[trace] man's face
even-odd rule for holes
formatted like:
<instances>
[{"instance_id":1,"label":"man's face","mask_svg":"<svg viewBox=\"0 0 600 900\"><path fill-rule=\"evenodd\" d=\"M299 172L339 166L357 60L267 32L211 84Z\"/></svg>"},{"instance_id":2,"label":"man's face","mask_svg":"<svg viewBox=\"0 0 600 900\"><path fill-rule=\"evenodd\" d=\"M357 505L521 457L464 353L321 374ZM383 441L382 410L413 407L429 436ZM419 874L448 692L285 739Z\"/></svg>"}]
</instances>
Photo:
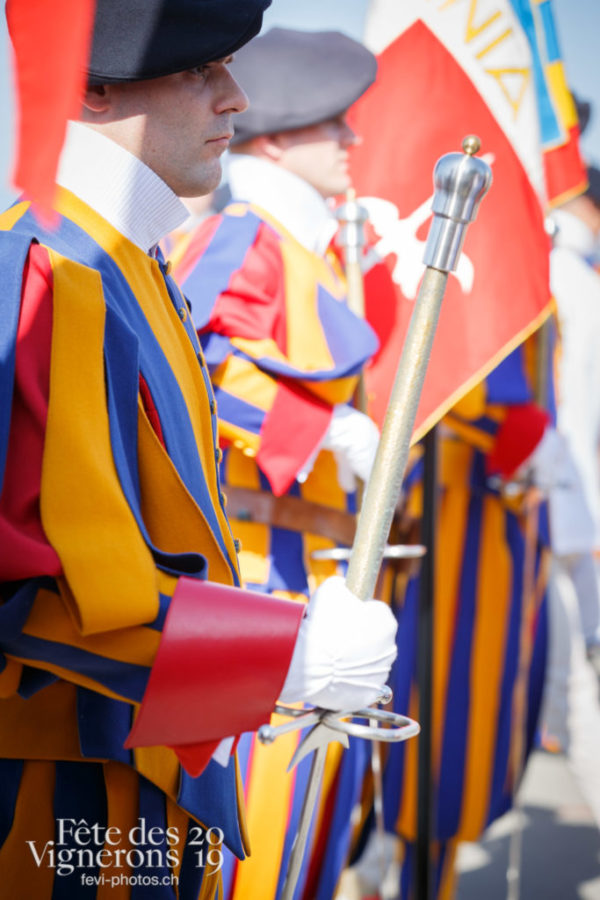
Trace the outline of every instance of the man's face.
<instances>
[{"instance_id":1,"label":"man's face","mask_svg":"<svg viewBox=\"0 0 600 900\"><path fill-rule=\"evenodd\" d=\"M112 118L107 133L146 164L167 183L176 194L183 197L193 197L210 192L218 186L221 176L220 157L227 148L233 129L232 114L245 110L248 104L246 96L228 70L229 57L188 71L151 80L110 86Z\"/></svg>"},{"instance_id":2,"label":"man's face","mask_svg":"<svg viewBox=\"0 0 600 900\"><path fill-rule=\"evenodd\" d=\"M349 167L349 148L357 142L357 137L347 123L345 113L339 116L314 125L292 131L283 132L275 137L281 150L280 165L308 182L325 198L342 193L350 186Z\"/></svg>"}]
</instances>

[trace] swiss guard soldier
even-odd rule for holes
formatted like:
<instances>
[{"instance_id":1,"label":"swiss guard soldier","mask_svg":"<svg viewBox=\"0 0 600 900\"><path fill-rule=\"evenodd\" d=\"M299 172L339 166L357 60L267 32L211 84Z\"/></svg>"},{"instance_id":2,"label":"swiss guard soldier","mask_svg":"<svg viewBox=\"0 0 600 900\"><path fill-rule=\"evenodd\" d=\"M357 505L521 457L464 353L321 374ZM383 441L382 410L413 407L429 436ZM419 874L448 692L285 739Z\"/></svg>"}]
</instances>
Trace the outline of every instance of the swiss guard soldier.
<instances>
[{"instance_id":1,"label":"swiss guard soldier","mask_svg":"<svg viewBox=\"0 0 600 900\"><path fill-rule=\"evenodd\" d=\"M0 696L1 791L0 878L2 896L14 898L119 897L212 898L219 886L222 839L240 859L247 848L232 738L267 721L278 697L334 708L361 707L377 698L395 653L395 626L384 604L358 601L337 578L326 582L308 606L240 590L236 549L225 512L218 471L215 402L188 308L156 246L187 214L177 197L208 193L219 183L221 157L233 132L232 116L245 110L248 101L229 71L230 56L258 32L268 0L98 0L81 121L71 123L61 163L54 227L42 225L28 201L19 201L2 216L2 396L0 434L3 486L0 502L1 649Z\"/></svg>"},{"instance_id":2,"label":"swiss guard soldier","mask_svg":"<svg viewBox=\"0 0 600 900\"><path fill-rule=\"evenodd\" d=\"M234 534L241 539L240 563L243 582L251 588L302 599L336 569L335 561L318 559L318 552L353 543L357 479L367 480L379 437L372 421L350 405L361 368L377 348L372 329L345 306L345 277L329 245L338 226L328 200L349 188L348 150L357 139L344 117L349 106L370 86L376 75L376 59L365 47L337 32L307 32L276 28L259 37L235 57L232 70L251 100L249 109L236 118L227 175L233 201L219 214L201 224L174 253L175 271L186 294L213 379L223 451L222 472ZM296 739L292 736L276 767L271 752L242 740L241 754L246 773L251 834L267 833L247 866L226 874L234 883L229 897L268 900L281 888L290 846L284 841L286 822L297 820L307 769L298 766L295 793L286 770ZM316 896L331 897L348 846L351 808L358 798L367 748L354 745L345 755L319 819L326 844L326 864ZM329 754L333 773L339 752Z\"/></svg>"}]
</instances>

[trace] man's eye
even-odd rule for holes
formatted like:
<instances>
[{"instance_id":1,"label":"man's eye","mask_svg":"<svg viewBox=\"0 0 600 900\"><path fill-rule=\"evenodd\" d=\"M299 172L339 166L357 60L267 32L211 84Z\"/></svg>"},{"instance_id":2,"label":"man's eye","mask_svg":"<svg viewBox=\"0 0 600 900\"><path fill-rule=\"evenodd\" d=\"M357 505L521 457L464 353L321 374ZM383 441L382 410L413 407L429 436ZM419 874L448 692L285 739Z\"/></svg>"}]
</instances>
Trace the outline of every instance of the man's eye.
<instances>
[{"instance_id":1,"label":"man's eye","mask_svg":"<svg viewBox=\"0 0 600 900\"><path fill-rule=\"evenodd\" d=\"M206 63L192 68L189 70L191 74L196 75L202 76L207 74L209 67Z\"/></svg>"}]
</instances>

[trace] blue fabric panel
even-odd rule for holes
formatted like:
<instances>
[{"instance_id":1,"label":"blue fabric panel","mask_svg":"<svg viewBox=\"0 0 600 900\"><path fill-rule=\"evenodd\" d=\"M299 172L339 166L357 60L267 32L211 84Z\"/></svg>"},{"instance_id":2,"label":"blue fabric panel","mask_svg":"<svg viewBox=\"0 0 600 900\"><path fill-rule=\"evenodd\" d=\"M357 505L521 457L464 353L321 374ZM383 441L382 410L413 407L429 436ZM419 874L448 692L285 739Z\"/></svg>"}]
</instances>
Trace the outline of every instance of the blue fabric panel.
<instances>
[{"instance_id":1,"label":"blue fabric panel","mask_svg":"<svg viewBox=\"0 0 600 900\"><path fill-rule=\"evenodd\" d=\"M133 765L133 752L122 746L132 726L132 708L130 704L97 693L80 687L77 690L77 715L81 752L83 757L109 759Z\"/></svg>"},{"instance_id":2,"label":"blue fabric panel","mask_svg":"<svg viewBox=\"0 0 600 900\"><path fill-rule=\"evenodd\" d=\"M343 753L336 791L335 807L330 829L323 865L320 874L316 900L329 900L333 896L342 871L348 859L352 829L351 814L354 807L358 802L366 770L370 760L371 742L350 738L350 748Z\"/></svg>"},{"instance_id":3,"label":"blue fabric panel","mask_svg":"<svg viewBox=\"0 0 600 900\"><path fill-rule=\"evenodd\" d=\"M12 406L16 352L16 342L20 310L22 274L31 242L29 238L10 232L4 232L2 242L2 276L3 282L0 297L0 490L2 489L8 446Z\"/></svg>"},{"instance_id":4,"label":"blue fabric panel","mask_svg":"<svg viewBox=\"0 0 600 900\"><path fill-rule=\"evenodd\" d=\"M487 377L486 381L488 402L492 404L522 404L532 401L532 396L525 370L523 347L521 344L495 368Z\"/></svg>"},{"instance_id":5,"label":"blue fabric panel","mask_svg":"<svg viewBox=\"0 0 600 900\"><path fill-rule=\"evenodd\" d=\"M107 804L103 770L103 766L98 763L59 762L55 764L54 816L56 825L55 836L57 856L61 849L78 850L79 846L73 835L66 834L62 845L57 844L60 838L58 819L75 820L65 824L65 833L68 826L75 830L78 824L85 824L89 827L96 825L107 827ZM76 867L72 874L61 876L57 873L54 879L52 900L76 900L88 898L92 900L96 895L96 885L82 884L81 876L83 871L87 875L98 877L101 871L98 865L90 865L83 869ZM94 837L90 836L90 848L94 857L99 847L95 846Z\"/></svg>"},{"instance_id":6,"label":"blue fabric panel","mask_svg":"<svg viewBox=\"0 0 600 900\"><path fill-rule=\"evenodd\" d=\"M178 900L197 900L202 883L205 870L197 865L198 861L196 854L200 848L191 843L186 843L182 859L182 865L180 870L178 890ZM195 830L200 827L194 822L190 822L188 830L193 829L190 839L194 841L198 839L198 832ZM229 852L224 849L224 854Z\"/></svg>"},{"instance_id":7,"label":"blue fabric panel","mask_svg":"<svg viewBox=\"0 0 600 900\"><path fill-rule=\"evenodd\" d=\"M210 246L211 254L203 254L195 265L191 273L182 283L182 289L191 302L194 322L197 329L204 327L210 318L214 305L221 293L226 291L233 274L242 267L246 254L255 241L261 221L254 213L249 211L242 217L224 215L211 240Z\"/></svg>"},{"instance_id":8,"label":"blue fabric panel","mask_svg":"<svg viewBox=\"0 0 600 900\"><path fill-rule=\"evenodd\" d=\"M389 683L393 690L393 708L395 712L406 715L409 710L411 684L416 672L417 628L419 584L419 579L415 577L408 582L402 608L397 614L398 628L396 639L398 654L392 668ZM384 818L386 830L395 832L403 789L406 746L404 742L389 744L388 754L383 774L384 782L384 795L386 799L384 806Z\"/></svg>"},{"instance_id":9,"label":"blue fabric panel","mask_svg":"<svg viewBox=\"0 0 600 900\"><path fill-rule=\"evenodd\" d=\"M375 333L367 322L358 318L346 305L335 298L321 285L317 285L317 309L324 333L327 337L328 347L336 368L347 366L347 358L359 360L347 374L358 374L364 362L376 353L379 347L379 342Z\"/></svg>"},{"instance_id":10,"label":"blue fabric panel","mask_svg":"<svg viewBox=\"0 0 600 900\"><path fill-rule=\"evenodd\" d=\"M58 677L49 672L29 666L24 666L17 693L23 698L26 699L41 690L59 680Z\"/></svg>"},{"instance_id":11,"label":"blue fabric panel","mask_svg":"<svg viewBox=\"0 0 600 900\"><path fill-rule=\"evenodd\" d=\"M490 806L487 820L488 824L511 807L511 787L506 785L507 770L513 724L513 693L518 664L522 607L524 551L523 535L516 517L507 512L506 521L506 537L512 559L513 578L511 602L506 641L505 659L498 714L498 726L493 771L490 794Z\"/></svg>"},{"instance_id":12,"label":"blue fabric panel","mask_svg":"<svg viewBox=\"0 0 600 900\"><path fill-rule=\"evenodd\" d=\"M482 497L471 497L466 529L462 571L459 592L459 604L451 663L449 673L439 780L446 788L438 795L437 814L437 833L440 840L451 838L457 831L461 814L469 714L471 652L474 622L476 613L477 581L481 531ZM475 454L473 465L481 464L481 454Z\"/></svg>"},{"instance_id":13,"label":"blue fabric panel","mask_svg":"<svg viewBox=\"0 0 600 900\"><path fill-rule=\"evenodd\" d=\"M215 385L214 392L219 417L225 422L232 422L256 435L260 433L265 417L265 412Z\"/></svg>"},{"instance_id":14,"label":"blue fabric panel","mask_svg":"<svg viewBox=\"0 0 600 900\"><path fill-rule=\"evenodd\" d=\"M270 531L270 564L268 586L268 591L282 590L309 594L306 570L303 563L303 537L301 533L285 529L272 527Z\"/></svg>"},{"instance_id":15,"label":"blue fabric panel","mask_svg":"<svg viewBox=\"0 0 600 900\"><path fill-rule=\"evenodd\" d=\"M137 414L138 370L135 338L111 310L107 310L105 344L105 364L107 387L107 395L113 456L122 489L140 530L157 564L166 571L176 574L184 573L192 577L206 578L206 558L200 554L191 552L176 554L161 551L152 543L142 517L137 464Z\"/></svg>"},{"instance_id":16,"label":"blue fabric panel","mask_svg":"<svg viewBox=\"0 0 600 900\"><path fill-rule=\"evenodd\" d=\"M166 864L166 856L169 846L166 837L168 825L166 810L166 799L164 793L144 777L139 778L139 819L140 831L134 833L139 844L140 853L149 856L132 870L135 875L154 877L158 879L159 885L153 884L151 888L136 881L131 888L131 900L147 900L149 895L155 900L173 900L175 893L170 880L171 870ZM152 836L152 842L148 837L148 831L153 827L157 829ZM141 855L135 854L141 861Z\"/></svg>"},{"instance_id":17,"label":"blue fabric panel","mask_svg":"<svg viewBox=\"0 0 600 900\"><path fill-rule=\"evenodd\" d=\"M2 846L12 828L22 774L24 764L23 760L0 759L0 847Z\"/></svg>"},{"instance_id":18,"label":"blue fabric panel","mask_svg":"<svg viewBox=\"0 0 600 900\"><path fill-rule=\"evenodd\" d=\"M225 843L240 860L245 856L237 817L235 767L234 760L232 757L226 769L212 760L201 776L193 778L182 769L179 793L177 800L178 805L196 817L207 827L217 827L223 829Z\"/></svg>"},{"instance_id":19,"label":"blue fabric panel","mask_svg":"<svg viewBox=\"0 0 600 900\"><path fill-rule=\"evenodd\" d=\"M141 702L149 674L150 669L132 664L103 657L69 645L23 634L17 638L3 641L3 648L6 653L27 659L56 664L64 668L90 678L109 689L136 702Z\"/></svg>"},{"instance_id":20,"label":"blue fabric panel","mask_svg":"<svg viewBox=\"0 0 600 900\"><path fill-rule=\"evenodd\" d=\"M205 357L206 363L211 373L232 353L232 347L229 337L212 332L199 335L201 344Z\"/></svg>"},{"instance_id":21,"label":"blue fabric panel","mask_svg":"<svg viewBox=\"0 0 600 900\"><path fill-rule=\"evenodd\" d=\"M295 770L295 777L293 799L282 852L281 862L278 882L275 897L278 898L281 894L287 871L287 867L293 844L299 825L303 799L306 794L312 760L312 753L299 763ZM300 900L304 891L308 869L305 856L305 863L302 867L294 893L293 900ZM313 815L307 840L307 851L312 846L315 822L315 816ZM304 728L299 739L299 744L309 730Z\"/></svg>"}]
</instances>

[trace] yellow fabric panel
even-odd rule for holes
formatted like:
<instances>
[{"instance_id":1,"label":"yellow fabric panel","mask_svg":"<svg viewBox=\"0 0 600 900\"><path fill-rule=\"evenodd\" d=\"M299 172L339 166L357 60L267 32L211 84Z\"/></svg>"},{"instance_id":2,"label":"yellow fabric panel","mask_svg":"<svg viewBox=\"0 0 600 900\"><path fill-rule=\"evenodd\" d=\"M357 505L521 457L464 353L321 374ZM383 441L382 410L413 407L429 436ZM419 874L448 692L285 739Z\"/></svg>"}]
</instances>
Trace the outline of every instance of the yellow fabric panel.
<instances>
[{"instance_id":1,"label":"yellow fabric panel","mask_svg":"<svg viewBox=\"0 0 600 900\"><path fill-rule=\"evenodd\" d=\"M249 778L246 785L247 818L250 841L250 857L237 867L234 890L232 900L262 900L266 897L275 897L281 857L287 828L290 800L295 780L295 770L287 772L287 767L298 743L298 735L292 733L281 737L270 746L265 747L255 738L253 744ZM272 725L278 725L287 720L279 716L272 716Z\"/></svg>"},{"instance_id":2,"label":"yellow fabric panel","mask_svg":"<svg viewBox=\"0 0 600 900\"><path fill-rule=\"evenodd\" d=\"M458 835L464 840L477 840L485 827L489 803L489 794L497 737L497 728L505 655L505 647L509 608L511 599L512 565L505 538L505 514L499 500L489 496L484 502L481 530L481 544L476 614L474 623L470 681L469 721L462 809Z\"/></svg>"},{"instance_id":3,"label":"yellow fabric panel","mask_svg":"<svg viewBox=\"0 0 600 900\"><path fill-rule=\"evenodd\" d=\"M198 361L199 343L194 347L170 298L157 260L150 257L120 234L105 220L68 191L61 189L58 194L57 209L85 229L113 259L127 280L176 378L185 401L214 509L231 561L235 565L236 555L226 518L219 505L214 447L211 425L210 400ZM181 296L181 305L185 306L185 299Z\"/></svg>"},{"instance_id":4,"label":"yellow fabric panel","mask_svg":"<svg viewBox=\"0 0 600 900\"><path fill-rule=\"evenodd\" d=\"M13 759L26 758L50 759L79 760L81 756L77 723L76 698L76 690L74 686L65 682L56 682L26 699L16 695L0 702L0 757Z\"/></svg>"},{"instance_id":5,"label":"yellow fabric panel","mask_svg":"<svg viewBox=\"0 0 600 900\"><path fill-rule=\"evenodd\" d=\"M317 295L316 286L320 280L321 268L326 269L325 265L319 267L318 276L315 270L317 262L314 254L293 240L282 240L280 247L284 266L284 288L286 299L287 355L292 365L296 365L307 371L332 368L334 364L322 329L313 326L318 320Z\"/></svg>"},{"instance_id":6,"label":"yellow fabric panel","mask_svg":"<svg viewBox=\"0 0 600 900\"><path fill-rule=\"evenodd\" d=\"M478 419L486 413L486 395L487 393L485 379L477 384L455 404L452 411L463 418L470 419Z\"/></svg>"},{"instance_id":7,"label":"yellow fabric panel","mask_svg":"<svg viewBox=\"0 0 600 900\"><path fill-rule=\"evenodd\" d=\"M166 797L167 823L168 827L176 830L171 833L176 835L177 840L173 843L172 848L177 856L177 862L172 869L173 874L178 880L180 875L181 867L190 821L189 817L172 799ZM176 897L179 897L179 885L174 884Z\"/></svg>"},{"instance_id":8,"label":"yellow fabric panel","mask_svg":"<svg viewBox=\"0 0 600 900\"><path fill-rule=\"evenodd\" d=\"M41 482L41 519L46 535L58 554L76 603L73 612L84 635L153 621L159 611L154 563L123 494L113 460L105 392L103 353L104 305L100 275L49 250L54 280L54 302L49 404ZM78 466L71 465L74 458L78 460Z\"/></svg>"},{"instance_id":9,"label":"yellow fabric panel","mask_svg":"<svg viewBox=\"0 0 600 900\"><path fill-rule=\"evenodd\" d=\"M408 740L405 745L405 770L401 803L397 823L398 832L407 839L412 841L416 839L417 804L418 736L413 740ZM418 696L416 688L412 686L408 716L418 721Z\"/></svg>"},{"instance_id":10,"label":"yellow fabric panel","mask_svg":"<svg viewBox=\"0 0 600 900\"><path fill-rule=\"evenodd\" d=\"M323 450L318 454L312 469L305 482L300 486L301 496L306 500L337 509L346 510L346 495L338 483L337 472L337 466L334 455L331 451Z\"/></svg>"},{"instance_id":11,"label":"yellow fabric panel","mask_svg":"<svg viewBox=\"0 0 600 900\"><path fill-rule=\"evenodd\" d=\"M269 572L270 530L269 526L261 523L248 522L232 519L231 525L234 536L241 541L241 548L238 555L242 580L244 583L263 584L267 582ZM257 465L252 459L236 448L230 448L225 459L225 495L227 489L226 484L260 490L260 479Z\"/></svg>"},{"instance_id":12,"label":"yellow fabric panel","mask_svg":"<svg viewBox=\"0 0 600 900\"><path fill-rule=\"evenodd\" d=\"M7 231L13 228L13 227L25 213L29 209L30 203L28 202L21 202L3 212L0 216L0 230L5 230Z\"/></svg>"},{"instance_id":13,"label":"yellow fabric panel","mask_svg":"<svg viewBox=\"0 0 600 900\"><path fill-rule=\"evenodd\" d=\"M254 359L266 358L279 361L283 363L290 364L290 360L279 348L274 339L270 338L256 339L245 338L238 336L230 337L231 344L236 348Z\"/></svg>"},{"instance_id":14,"label":"yellow fabric panel","mask_svg":"<svg viewBox=\"0 0 600 900\"><path fill-rule=\"evenodd\" d=\"M138 413L138 456L142 511L145 523L154 543L164 551L173 552L200 551L206 557L208 564L208 576L211 581L227 584L234 583L231 570L201 509L188 491L171 460L147 418L139 400ZM228 523L225 524L226 533L232 543ZM165 510L169 510L169 515L165 517Z\"/></svg>"},{"instance_id":15,"label":"yellow fabric panel","mask_svg":"<svg viewBox=\"0 0 600 900\"><path fill-rule=\"evenodd\" d=\"M31 636L64 644L107 658L144 666L151 666L160 642L160 633L154 629L141 627L119 629L119 631L82 636L68 614L60 596L43 589L38 592L23 632Z\"/></svg>"},{"instance_id":16,"label":"yellow fabric panel","mask_svg":"<svg viewBox=\"0 0 600 900\"><path fill-rule=\"evenodd\" d=\"M3 670L0 674L0 699L11 697L17 690L19 686L23 668L22 664L7 659L6 664Z\"/></svg>"},{"instance_id":17,"label":"yellow fabric panel","mask_svg":"<svg viewBox=\"0 0 600 900\"><path fill-rule=\"evenodd\" d=\"M0 871L2 875L1 891L4 897L11 900L51 900L55 870L43 864L38 867L26 841L33 841L40 854L47 842L55 839L55 824L53 815L54 763L37 761L25 761L15 816L11 830L0 850ZM74 873L71 878L79 877Z\"/></svg>"},{"instance_id":18,"label":"yellow fabric panel","mask_svg":"<svg viewBox=\"0 0 600 900\"><path fill-rule=\"evenodd\" d=\"M480 429L475 425L463 421L449 413L446 416L443 421L444 426L451 430L457 436L467 443L484 453L489 453L492 449L495 442L495 436L491 435Z\"/></svg>"},{"instance_id":19,"label":"yellow fabric panel","mask_svg":"<svg viewBox=\"0 0 600 900\"><path fill-rule=\"evenodd\" d=\"M146 748L134 748L135 770L162 790L164 794L175 801L178 795L181 771L178 759L173 751L166 747L150 747ZM211 823L199 823L209 825Z\"/></svg>"},{"instance_id":20,"label":"yellow fabric panel","mask_svg":"<svg viewBox=\"0 0 600 900\"><path fill-rule=\"evenodd\" d=\"M262 371L253 363L239 357L231 355L216 369L212 378L213 384L219 387L265 412L272 408L278 388L277 382L273 377ZM238 344L238 339L232 339L232 344Z\"/></svg>"},{"instance_id":21,"label":"yellow fabric panel","mask_svg":"<svg viewBox=\"0 0 600 900\"><path fill-rule=\"evenodd\" d=\"M445 846L445 852L444 861L440 878L440 884L436 896L436 900L454 900L457 883L457 870L455 865L458 848L458 842L454 841L448 841Z\"/></svg>"},{"instance_id":22,"label":"yellow fabric panel","mask_svg":"<svg viewBox=\"0 0 600 900\"><path fill-rule=\"evenodd\" d=\"M553 100L557 107L563 126L567 129L573 128L578 122L575 104L571 93L568 87L564 66L562 61L558 60L553 62L546 64L544 68L547 80Z\"/></svg>"},{"instance_id":23,"label":"yellow fabric panel","mask_svg":"<svg viewBox=\"0 0 600 900\"><path fill-rule=\"evenodd\" d=\"M461 570L464 553L464 539L469 506L470 494L467 484L472 455L470 448L451 440L440 441L440 461L441 483L454 485L445 489L441 498L438 523L439 549L436 558L435 624L433 670L433 721L432 726L433 736L432 757L434 771L439 771L441 747L441 740L449 672L451 662L460 587Z\"/></svg>"},{"instance_id":24,"label":"yellow fabric panel","mask_svg":"<svg viewBox=\"0 0 600 900\"><path fill-rule=\"evenodd\" d=\"M525 731L524 725L527 716L528 688L529 672L534 643L535 621L543 594L545 579L537 580L535 573L535 563L539 525L539 505L530 500L530 506L523 516L523 525L525 541L525 556L523 568L523 586L517 678L514 686L511 722L511 739L509 763L507 767L510 789L514 791L523 771Z\"/></svg>"},{"instance_id":25,"label":"yellow fabric panel","mask_svg":"<svg viewBox=\"0 0 600 900\"><path fill-rule=\"evenodd\" d=\"M106 762L104 766L104 776L107 799L107 821L110 826L118 827L121 840L119 847L128 850L133 847L127 839L131 829L137 825L139 794L139 776L135 771L124 765L116 762ZM115 858L110 855L106 861L112 863L104 868L107 883L100 885L95 900L130 900L131 889L128 884L110 885L110 875L120 876L122 873L126 878L135 873L129 865L124 854L119 861L120 865L117 867Z\"/></svg>"}]
</instances>

